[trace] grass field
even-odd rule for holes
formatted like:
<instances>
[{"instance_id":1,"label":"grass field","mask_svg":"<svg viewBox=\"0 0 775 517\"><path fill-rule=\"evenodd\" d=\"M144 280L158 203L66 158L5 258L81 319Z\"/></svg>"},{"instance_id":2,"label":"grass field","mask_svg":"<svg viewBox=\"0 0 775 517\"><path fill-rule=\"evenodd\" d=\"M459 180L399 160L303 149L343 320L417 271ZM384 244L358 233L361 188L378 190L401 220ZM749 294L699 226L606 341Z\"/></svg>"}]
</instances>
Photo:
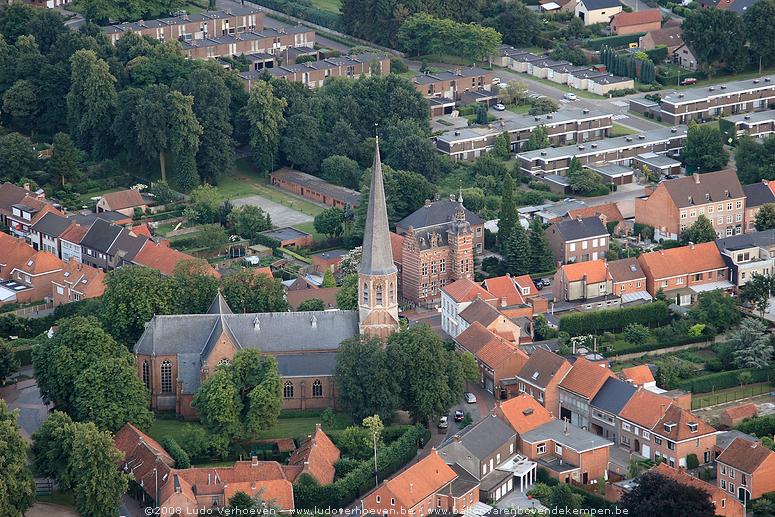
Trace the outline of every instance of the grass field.
<instances>
[{"instance_id":1,"label":"grass field","mask_svg":"<svg viewBox=\"0 0 775 517\"><path fill-rule=\"evenodd\" d=\"M285 418L281 415L277 423L272 429L258 433L253 439L297 438L306 436L314 431L316 424L321 422L321 418L317 416L295 416L291 418ZM202 426L197 422L184 422L173 418L167 419L157 418L148 434L158 442L165 436L170 436L178 439L185 425ZM336 413L333 427L322 426L329 430L342 429L353 423L350 415L343 413Z\"/></svg>"},{"instance_id":2,"label":"grass field","mask_svg":"<svg viewBox=\"0 0 775 517\"><path fill-rule=\"evenodd\" d=\"M310 0L313 7L338 14L340 13L341 4L341 0Z\"/></svg>"},{"instance_id":3,"label":"grass field","mask_svg":"<svg viewBox=\"0 0 775 517\"><path fill-rule=\"evenodd\" d=\"M611 138L623 136L633 134L637 132L636 130L630 128L618 123L614 122L612 128L609 132L609 137Z\"/></svg>"},{"instance_id":4,"label":"grass field","mask_svg":"<svg viewBox=\"0 0 775 517\"><path fill-rule=\"evenodd\" d=\"M731 388L717 391L713 393L703 394L694 394L692 400L692 409L696 409L738 400L766 393L772 390L770 383L761 383L746 385L742 387Z\"/></svg>"},{"instance_id":5,"label":"grass field","mask_svg":"<svg viewBox=\"0 0 775 517\"><path fill-rule=\"evenodd\" d=\"M518 114L528 114L531 108L530 104L510 104L505 107L509 111Z\"/></svg>"}]
</instances>

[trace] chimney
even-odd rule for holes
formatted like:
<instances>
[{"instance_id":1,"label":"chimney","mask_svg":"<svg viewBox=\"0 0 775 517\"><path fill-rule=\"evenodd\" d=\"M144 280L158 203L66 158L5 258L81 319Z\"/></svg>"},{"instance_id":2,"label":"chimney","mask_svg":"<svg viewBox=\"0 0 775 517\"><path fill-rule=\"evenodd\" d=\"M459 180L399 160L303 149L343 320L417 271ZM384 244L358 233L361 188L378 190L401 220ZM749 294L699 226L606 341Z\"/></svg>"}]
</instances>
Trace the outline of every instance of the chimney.
<instances>
[{"instance_id":1,"label":"chimney","mask_svg":"<svg viewBox=\"0 0 775 517\"><path fill-rule=\"evenodd\" d=\"M258 457L254 455L252 455L251 458L251 466L253 467L257 467L258 465Z\"/></svg>"},{"instance_id":2,"label":"chimney","mask_svg":"<svg viewBox=\"0 0 775 517\"><path fill-rule=\"evenodd\" d=\"M563 432L566 436L569 434L568 427L568 422L567 418L562 419L564 420Z\"/></svg>"},{"instance_id":3,"label":"chimney","mask_svg":"<svg viewBox=\"0 0 775 517\"><path fill-rule=\"evenodd\" d=\"M700 183L700 174L698 173L693 173L693 177L696 185Z\"/></svg>"}]
</instances>

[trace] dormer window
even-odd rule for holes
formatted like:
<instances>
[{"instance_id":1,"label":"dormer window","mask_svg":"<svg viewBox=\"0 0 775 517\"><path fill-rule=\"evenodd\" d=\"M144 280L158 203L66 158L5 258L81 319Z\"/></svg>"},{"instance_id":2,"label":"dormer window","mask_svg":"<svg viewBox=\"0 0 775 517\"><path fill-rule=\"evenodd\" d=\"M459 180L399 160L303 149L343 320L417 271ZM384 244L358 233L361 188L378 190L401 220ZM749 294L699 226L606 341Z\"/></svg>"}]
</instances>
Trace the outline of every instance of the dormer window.
<instances>
[{"instance_id":1,"label":"dormer window","mask_svg":"<svg viewBox=\"0 0 775 517\"><path fill-rule=\"evenodd\" d=\"M537 371L536 372L535 371L531 377L533 381L537 380L539 376L539 372Z\"/></svg>"},{"instance_id":2,"label":"dormer window","mask_svg":"<svg viewBox=\"0 0 775 517\"><path fill-rule=\"evenodd\" d=\"M698 428L698 424L695 422L691 422L687 424L689 425L688 426L692 433L693 433L697 432Z\"/></svg>"},{"instance_id":3,"label":"dormer window","mask_svg":"<svg viewBox=\"0 0 775 517\"><path fill-rule=\"evenodd\" d=\"M663 425L665 432L671 432L675 426L677 424L670 422L668 422Z\"/></svg>"}]
</instances>

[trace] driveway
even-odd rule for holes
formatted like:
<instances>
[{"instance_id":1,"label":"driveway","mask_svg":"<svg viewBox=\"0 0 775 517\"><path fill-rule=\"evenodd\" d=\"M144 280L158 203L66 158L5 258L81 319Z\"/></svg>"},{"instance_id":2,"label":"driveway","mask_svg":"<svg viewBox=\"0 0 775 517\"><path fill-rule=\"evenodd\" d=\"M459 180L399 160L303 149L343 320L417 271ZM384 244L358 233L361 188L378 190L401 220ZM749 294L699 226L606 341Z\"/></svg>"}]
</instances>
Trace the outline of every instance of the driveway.
<instances>
[{"instance_id":1,"label":"driveway","mask_svg":"<svg viewBox=\"0 0 775 517\"><path fill-rule=\"evenodd\" d=\"M257 195L232 200L232 206L237 207L247 205L257 206L269 214L271 218L273 227L283 227L296 225L313 221L313 217L296 210L292 208L293 202L289 202L291 206L286 206Z\"/></svg>"},{"instance_id":2,"label":"driveway","mask_svg":"<svg viewBox=\"0 0 775 517\"><path fill-rule=\"evenodd\" d=\"M40 502L36 503L24 513L25 517L49 517L53 516L60 517L78 517L78 513L72 509L59 505Z\"/></svg>"},{"instance_id":3,"label":"driveway","mask_svg":"<svg viewBox=\"0 0 775 517\"><path fill-rule=\"evenodd\" d=\"M19 409L18 422L23 438L29 442L32 434L40 428L48 416L49 410L42 400L38 387L34 379L28 379L7 387L0 389L0 397L6 400L10 410ZM21 373L32 377L32 367L22 368Z\"/></svg>"}]
</instances>

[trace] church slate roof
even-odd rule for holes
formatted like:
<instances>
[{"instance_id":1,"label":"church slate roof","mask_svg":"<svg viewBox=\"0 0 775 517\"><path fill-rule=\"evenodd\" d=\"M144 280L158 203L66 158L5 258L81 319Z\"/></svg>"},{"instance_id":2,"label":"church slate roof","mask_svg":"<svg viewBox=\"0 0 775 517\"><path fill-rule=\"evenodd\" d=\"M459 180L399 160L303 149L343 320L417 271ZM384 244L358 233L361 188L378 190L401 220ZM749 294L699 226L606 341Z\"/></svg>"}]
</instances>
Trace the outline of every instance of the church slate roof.
<instances>
[{"instance_id":1,"label":"church slate roof","mask_svg":"<svg viewBox=\"0 0 775 517\"><path fill-rule=\"evenodd\" d=\"M397 270L393 261L382 170L378 140L375 145L375 152L369 194L369 199L365 224L361 263L358 273L366 275L385 275L397 272Z\"/></svg>"},{"instance_id":2,"label":"church slate roof","mask_svg":"<svg viewBox=\"0 0 775 517\"><path fill-rule=\"evenodd\" d=\"M425 205L400 221L395 226L406 229L412 226L415 230L422 229L434 226L444 225L450 222L454 219L454 214L458 207L458 202L454 199L445 198ZM484 220L474 213L465 208L465 220L474 225L483 224Z\"/></svg>"}]
</instances>

